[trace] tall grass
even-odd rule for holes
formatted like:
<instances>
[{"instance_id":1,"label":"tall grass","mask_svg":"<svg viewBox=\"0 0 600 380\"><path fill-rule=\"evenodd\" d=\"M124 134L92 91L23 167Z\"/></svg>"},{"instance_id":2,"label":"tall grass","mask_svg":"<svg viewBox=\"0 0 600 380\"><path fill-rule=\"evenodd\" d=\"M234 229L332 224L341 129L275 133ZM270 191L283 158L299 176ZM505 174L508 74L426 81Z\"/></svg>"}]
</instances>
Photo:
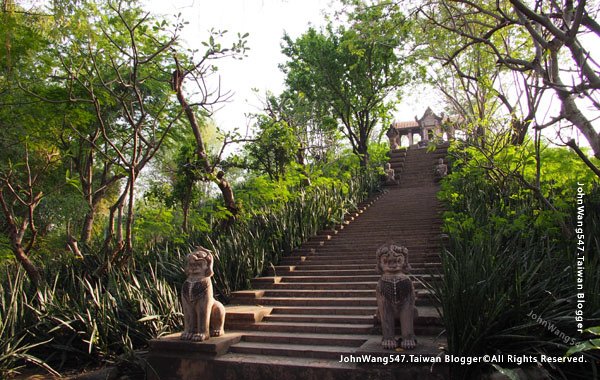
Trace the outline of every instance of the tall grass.
<instances>
[{"instance_id":1,"label":"tall grass","mask_svg":"<svg viewBox=\"0 0 600 380\"><path fill-rule=\"evenodd\" d=\"M570 346L581 338L577 331L575 317L577 291L576 272L576 241L564 234L554 221L560 218L568 221L568 215L575 215L574 203L563 202L563 209L547 212L535 196L506 177L500 187L481 168L457 167L452 175L445 179L440 196L445 202L448 210L444 216L444 228L451 237L442 254L442 270L443 280L432 285L442 309L450 353L462 356L481 356L487 354L546 355L563 356ZM597 324L600 317L599 301L600 297L599 259L600 237L597 233L600 221L599 203L592 196L588 201L586 225L587 245L585 284L586 300L585 314L587 327ZM594 359L587 364L576 368L547 366L555 378L590 379L597 375ZM477 378L490 369L474 366L453 367L454 378ZM600 195L597 187L591 194Z\"/></svg>"},{"instance_id":2,"label":"tall grass","mask_svg":"<svg viewBox=\"0 0 600 380\"><path fill-rule=\"evenodd\" d=\"M345 213L354 210L360 202L377 190L379 180L374 173L356 177L343 186L326 185L310 187L297 192L297 196L279 207L252 210L247 217L224 229L215 228L212 233L196 237L183 246L167 244L160 248L135 253L127 267L111 269L99 278L95 271L104 264L102 254L83 248L84 259L80 260L59 255L49 258L44 264L44 286L35 290L15 264L4 266L0 275L0 378L18 371L21 366L31 363L39 365L47 369L80 368L90 363L116 363L127 362L130 367L141 359L137 351L146 346L148 340L181 329L182 321L178 292L184 279L183 269L184 257L193 246L201 244L214 251L217 256L215 268L215 279L218 296L227 296L231 291L248 286L252 278L321 229L341 222Z\"/></svg>"},{"instance_id":3,"label":"tall grass","mask_svg":"<svg viewBox=\"0 0 600 380\"><path fill-rule=\"evenodd\" d=\"M217 256L215 263L215 277L217 288L225 297L232 291L249 287L251 279L262 273L271 264L276 264L282 256L289 253L323 228L330 228L342 222L345 214L355 210L359 204L379 189L379 176L373 172L355 176L346 183L328 184L299 189L293 193L297 195L278 207L263 207L249 211L249 217L223 230L195 237L193 244L202 245L212 250Z\"/></svg>"},{"instance_id":4,"label":"tall grass","mask_svg":"<svg viewBox=\"0 0 600 380\"><path fill-rule=\"evenodd\" d=\"M60 259L49 266L46 272L46 285L34 291L19 269L9 266L3 275L4 285L10 287L10 291L3 291L0 297L1 336L0 374L7 375L18 370L21 365L32 363L48 368L79 367L91 362L117 363L125 360L130 361L136 358L135 350L145 345L147 340L177 330L181 323L181 319L176 282L182 282L170 277L168 271L169 266L164 266L159 263L148 263L138 270L134 268L109 272L105 278L99 279L87 274L82 265L75 262L55 268ZM180 259L181 254L169 259L173 261ZM183 273L176 273L179 278L183 277Z\"/></svg>"}]
</instances>

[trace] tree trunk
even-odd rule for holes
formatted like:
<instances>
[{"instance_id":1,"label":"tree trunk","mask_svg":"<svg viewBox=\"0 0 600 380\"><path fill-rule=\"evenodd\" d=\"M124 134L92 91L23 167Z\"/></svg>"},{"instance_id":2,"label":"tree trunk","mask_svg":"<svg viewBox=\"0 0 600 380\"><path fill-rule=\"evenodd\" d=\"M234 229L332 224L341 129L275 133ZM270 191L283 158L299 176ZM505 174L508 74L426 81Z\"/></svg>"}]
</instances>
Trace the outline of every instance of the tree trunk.
<instances>
[{"instance_id":1,"label":"tree trunk","mask_svg":"<svg viewBox=\"0 0 600 380\"><path fill-rule=\"evenodd\" d=\"M524 143L527 133L529 124L525 121L514 119L511 122L511 130L512 128L511 137L511 144L516 146L521 145Z\"/></svg>"},{"instance_id":2,"label":"tree trunk","mask_svg":"<svg viewBox=\"0 0 600 380\"><path fill-rule=\"evenodd\" d=\"M190 207L189 202L185 201L183 202L182 203L182 212L183 216L182 227L182 231L187 234L189 231L189 211Z\"/></svg>"},{"instance_id":3,"label":"tree trunk","mask_svg":"<svg viewBox=\"0 0 600 380\"><path fill-rule=\"evenodd\" d=\"M360 167L365 170L368 166L369 162L369 158L368 147L366 143L361 141L358 146L358 153L360 161Z\"/></svg>"},{"instance_id":4,"label":"tree trunk","mask_svg":"<svg viewBox=\"0 0 600 380\"><path fill-rule=\"evenodd\" d=\"M122 241L122 231L121 227L122 217L122 211L125 199L127 194L127 190L129 186L128 182L125 189L115 204L112 205L109 209L109 213L108 222L105 240L103 244L103 252L109 252L112 244L115 238L115 229L117 230L116 235L118 242L118 246ZM115 214L117 214L117 222L115 222Z\"/></svg>"},{"instance_id":5,"label":"tree trunk","mask_svg":"<svg viewBox=\"0 0 600 380\"><path fill-rule=\"evenodd\" d=\"M116 226L116 238L118 246L123 244L123 215L124 203L122 202L118 205L117 209Z\"/></svg>"},{"instance_id":6,"label":"tree trunk","mask_svg":"<svg viewBox=\"0 0 600 380\"><path fill-rule=\"evenodd\" d=\"M23 238L27 229L28 225L34 226L25 218L19 225L15 219L11 209L6 202L3 191L0 187L0 203L7 227L9 240L11 244L11 248L16 259L21 265L36 288L41 284L41 276L38 269L28 256L28 251L33 244L35 238L35 234L31 237L27 249L22 246ZM31 205L30 214L31 216L36 205Z\"/></svg>"},{"instance_id":7,"label":"tree trunk","mask_svg":"<svg viewBox=\"0 0 600 380\"><path fill-rule=\"evenodd\" d=\"M80 239L81 242L88 244L91 240L93 230L93 226L95 218L96 206L92 206L93 208L89 210L86 214L84 218Z\"/></svg>"},{"instance_id":8,"label":"tree trunk","mask_svg":"<svg viewBox=\"0 0 600 380\"><path fill-rule=\"evenodd\" d=\"M558 95L562 102L562 112L565 118L571 122L584 136L587 140L591 147L595 158L600 159L600 134L595 131L594 127L588 118L585 117L576 104L574 100L573 95L564 91L557 91Z\"/></svg>"},{"instance_id":9,"label":"tree trunk","mask_svg":"<svg viewBox=\"0 0 600 380\"><path fill-rule=\"evenodd\" d=\"M176 92L177 98L189 122L196 141L196 154L200 164L205 174L209 176L213 174L213 169L208 161L208 157L206 153L200 127L192 108L187 102L184 96L182 88L182 83L185 75L179 68L173 72L172 79L173 88ZM232 217L229 222L236 217L239 211L235 203L233 190L229 183L224 179L224 174L221 170L216 176L217 180L216 182L223 195L225 206L231 213Z\"/></svg>"},{"instance_id":10,"label":"tree trunk","mask_svg":"<svg viewBox=\"0 0 600 380\"><path fill-rule=\"evenodd\" d=\"M39 271L35 264L31 261L20 243L17 243L13 241L12 244L13 245L12 249L16 259L22 266L26 272L28 277L37 289L41 283L42 279Z\"/></svg>"},{"instance_id":11,"label":"tree trunk","mask_svg":"<svg viewBox=\"0 0 600 380\"><path fill-rule=\"evenodd\" d=\"M218 182L218 186L221 190L226 208L231 212L234 219L238 213L238 209L235 200L233 190L230 184L224 179L224 174L221 170L217 175Z\"/></svg>"},{"instance_id":12,"label":"tree trunk","mask_svg":"<svg viewBox=\"0 0 600 380\"><path fill-rule=\"evenodd\" d=\"M131 253L133 249L133 227L135 207L135 189L134 185L137 178L137 174L135 168L132 166L130 173L130 182L129 190L128 207L126 220L125 231L125 246L127 253Z\"/></svg>"},{"instance_id":13,"label":"tree trunk","mask_svg":"<svg viewBox=\"0 0 600 380\"><path fill-rule=\"evenodd\" d=\"M594 153L594 157L600 160L600 134L595 129L590 121L580 110L575 101L575 95L568 90L564 90L565 87L560 77L559 68L558 46L555 46L550 52L551 69L548 74L550 81L556 84L554 88L561 102L561 112L564 118L568 120L584 135L591 147Z\"/></svg>"}]
</instances>

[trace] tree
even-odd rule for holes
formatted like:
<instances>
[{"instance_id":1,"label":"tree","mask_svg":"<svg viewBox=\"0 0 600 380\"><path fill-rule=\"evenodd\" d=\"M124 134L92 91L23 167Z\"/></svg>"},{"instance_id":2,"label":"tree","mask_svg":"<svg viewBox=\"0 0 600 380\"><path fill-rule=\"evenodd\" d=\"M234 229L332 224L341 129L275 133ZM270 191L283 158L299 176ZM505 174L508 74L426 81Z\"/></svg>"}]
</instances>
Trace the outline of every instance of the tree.
<instances>
[{"instance_id":1,"label":"tree","mask_svg":"<svg viewBox=\"0 0 600 380\"><path fill-rule=\"evenodd\" d=\"M464 130L479 143L484 143L487 132L500 132L509 127L513 144L523 144L544 90L540 83L540 78L533 73L515 72L497 64L497 57L487 46L480 44L470 44L470 40L455 31L471 35L482 35L487 32L486 27L490 22L489 15L482 13L475 15L465 14L457 7L445 3L424 5L418 9L420 32L419 38L423 47L420 52L421 59L429 63L429 74L432 84L444 95L450 106L450 114L460 121ZM503 32L493 38L508 51L524 53L531 48L515 28L508 28Z\"/></svg>"},{"instance_id":2,"label":"tree","mask_svg":"<svg viewBox=\"0 0 600 380\"><path fill-rule=\"evenodd\" d=\"M424 1L421 7L424 14L431 14L441 8L458 19L458 23L437 24L453 36L461 39L462 43L456 47L450 57L455 57L474 46L480 46L494 55L498 65L507 70L519 73L526 73L532 78L537 78L543 87L553 91L561 106L560 112L548 120L543 118L542 111L535 103L536 130L566 123L576 128L588 141L596 158L600 158L600 135L592 123L593 115L600 111L600 103L597 98L600 87L600 66L592 53L592 48L600 36L600 28L595 19L598 9L592 4L585 1L566 0L562 3L542 0L532 3L520 0L509 0L494 2L455 0ZM529 92L539 87L538 80L525 83ZM581 154L579 146L572 140L566 144ZM478 24L477 33L473 33L473 28L464 28L464 25ZM505 38L509 35L518 36L518 41L510 41ZM581 111L582 107L593 110L592 116ZM591 165L592 170L598 171Z\"/></svg>"},{"instance_id":3,"label":"tree","mask_svg":"<svg viewBox=\"0 0 600 380\"><path fill-rule=\"evenodd\" d=\"M177 24L169 35L166 30L166 22L156 21L135 2L119 2L103 4L86 3L87 7L74 11L68 23L78 20L83 27L68 30L63 37L67 42L57 47L57 56L61 58L61 71L64 85L68 91L68 100L75 107L82 107L94 117L90 120L67 117L64 122L70 133L62 139L64 147L70 150L74 170L78 173L81 189L89 209L83 223L81 236L83 241L89 241L96 207L111 186L115 186L125 179L125 185L115 204L110 209L105 246L110 246L116 236L117 241L112 256L116 259L123 251L130 252L133 248L133 229L136 182L141 171L156 154L178 120L180 113L173 109L169 81L170 77L168 49L174 46L181 23ZM121 235L121 224L124 218L125 235ZM115 212L117 232L115 236Z\"/></svg>"},{"instance_id":4,"label":"tree","mask_svg":"<svg viewBox=\"0 0 600 380\"><path fill-rule=\"evenodd\" d=\"M250 167L263 172L268 175L271 180L278 180L284 176L287 168L294 161L297 156L298 148L298 143L293 131L285 121L276 121L263 115L258 115L256 124L258 132L254 140L245 147L248 155Z\"/></svg>"},{"instance_id":5,"label":"tree","mask_svg":"<svg viewBox=\"0 0 600 380\"><path fill-rule=\"evenodd\" d=\"M217 167L221 158L211 160L207 151L202 131L201 125L196 114L199 109L204 116L210 116L213 106L228 99L228 93L222 93L219 83L216 89L209 88L207 79L218 70L210 61L227 57L241 57L248 48L245 39L249 34L238 35L238 40L232 44L231 48L224 48L217 39L223 36L225 32L213 30L208 41L203 44L208 48L196 62L194 57L184 57L185 61L180 60L175 54L176 67L171 76L171 82L172 90L176 92L177 99L192 131L196 142L196 152L197 160L195 164L198 170L203 173L202 178L216 184L221 191L226 208L233 219L239 211L236 203L232 186L225 178L225 173ZM189 104L184 88L187 81L198 91L198 101ZM226 135L221 154L226 144L231 142Z\"/></svg>"},{"instance_id":6,"label":"tree","mask_svg":"<svg viewBox=\"0 0 600 380\"><path fill-rule=\"evenodd\" d=\"M51 107L18 90L16 84L19 77L29 75L28 70L48 73L48 66L41 64L36 65L36 52L46 44L49 29L44 15L25 12L10 2L2 2L2 23L0 27L0 54L6 58L0 65L0 158L0 229L7 237L16 260L25 270L29 278L35 286L39 285L41 278L40 272L31 256L39 237L39 207L44 198L55 194L65 185L61 179L61 156L55 140L56 133L60 128L60 118L53 114Z\"/></svg>"},{"instance_id":7,"label":"tree","mask_svg":"<svg viewBox=\"0 0 600 380\"><path fill-rule=\"evenodd\" d=\"M296 163L304 168L308 162L325 162L339 139L336 120L328 114L328 109L324 104L309 100L304 94L289 89L282 92L279 96L267 95L264 111L274 124L283 122L291 129L296 141L297 150L295 156Z\"/></svg>"},{"instance_id":8,"label":"tree","mask_svg":"<svg viewBox=\"0 0 600 380\"><path fill-rule=\"evenodd\" d=\"M397 101L398 89L416 75L410 73L408 66L415 62L408 53L410 23L402 17L388 18L383 7L369 5L361 1L351 2L351 10L347 13L349 21L348 27L342 25L335 27L331 22L323 32L311 28L294 41L286 34L283 38L283 53L290 59L281 66L286 75L286 83L289 88L315 102L324 103L329 111L342 125L342 132L350 144L354 153L360 158L361 166L366 167L368 162L368 145L370 137L378 121L385 117ZM401 14L396 7L397 14Z\"/></svg>"}]
</instances>

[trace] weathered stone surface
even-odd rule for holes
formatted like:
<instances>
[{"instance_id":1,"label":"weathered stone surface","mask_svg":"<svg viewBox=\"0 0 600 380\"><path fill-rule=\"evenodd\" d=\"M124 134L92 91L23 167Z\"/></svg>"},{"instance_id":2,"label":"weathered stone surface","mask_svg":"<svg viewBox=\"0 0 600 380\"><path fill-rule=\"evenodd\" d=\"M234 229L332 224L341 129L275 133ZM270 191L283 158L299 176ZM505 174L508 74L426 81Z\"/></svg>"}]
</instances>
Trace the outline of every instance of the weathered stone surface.
<instances>
[{"instance_id":1,"label":"weathered stone surface","mask_svg":"<svg viewBox=\"0 0 600 380\"><path fill-rule=\"evenodd\" d=\"M447 166L444 162L443 158L439 158L437 163L434 167L434 177L437 181L445 177L448 173L448 168Z\"/></svg>"},{"instance_id":2,"label":"weathered stone surface","mask_svg":"<svg viewBox=\"0 0 600 380\"><path fill-rule=\"evenodd\" d=\"M392 168L390 163L386 163L385 168L385 173L386 177L385 182L386 185L394 185L398 184L395 174L395 170Z\"/></svg>"},{"instance_id":3,"label":"weathered stone surface","mask_svg":"<svg viewBox=\"0 0 600 380\"><path fill-rule=\"evenodd\" d=\"M407 275L411 269L408 260L408 249L400 244L390 242L379 247L376 253L378 271L382 274L377 284L376 296L377 300L377 310L376 319L380 322L383 333L382 347L388 349L395 349L398 345L395 335L395 321L400 320L402 335L400 346L404 349L413 349L416 345L414 330L414 319L416 315L415 301L416 297L412 281Z\"/></svg>"},{"instance_id":4,"label":"weathered stone surface","mask_svg":"<svg viewBox=\"0 0 600 380\"><path fill-rule=\"evenodd\" d=\"M213 257L210 251L202 247L197 247L195 251L189 254L186 258L186 266L185 270L187 277L186 281L183 283L181 299L184 318L184 330L180 337L181 340L203 341L213 337L221 336L224 332L225 312L224 306L218 301L214 299L211 277L213 276Z\"/></svg>"},{"instance_id":5,"label":"weathered stone surface","mask_svg":"<svg viewBox=\"0 0 600 380\"><path fill-rule=\"evenodd\" d=\"M225 354L231 345L240 341L242 335L238 332L233 332L222 335L203 342L197 342L181 340L181 333L172 334L156 339L150 340L149 344L152 351L161 352L161 354L174 355L188 354L192 356L198 354L206 356L215 356Z\"/></svg>"}]
</instances>

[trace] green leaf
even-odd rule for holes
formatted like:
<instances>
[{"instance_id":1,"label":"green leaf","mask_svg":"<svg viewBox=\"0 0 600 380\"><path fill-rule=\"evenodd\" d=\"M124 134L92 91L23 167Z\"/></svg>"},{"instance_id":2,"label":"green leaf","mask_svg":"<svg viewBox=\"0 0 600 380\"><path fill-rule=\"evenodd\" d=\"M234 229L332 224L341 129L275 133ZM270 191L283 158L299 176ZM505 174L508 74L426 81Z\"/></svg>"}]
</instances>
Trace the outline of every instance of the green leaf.
<instances>
[{"instance_id":1,"label":"green leaf","mask_svg":"<svg viewBox=\"0 0 600 380\"><path fill-rule=\"evenodd\" d=\"M503 368L495 364L492 364L492 365L497 371L503 375L507 376L510 380L519 380L519 377L516 371L511 369Z\"/></svg>"}]
</instances>

